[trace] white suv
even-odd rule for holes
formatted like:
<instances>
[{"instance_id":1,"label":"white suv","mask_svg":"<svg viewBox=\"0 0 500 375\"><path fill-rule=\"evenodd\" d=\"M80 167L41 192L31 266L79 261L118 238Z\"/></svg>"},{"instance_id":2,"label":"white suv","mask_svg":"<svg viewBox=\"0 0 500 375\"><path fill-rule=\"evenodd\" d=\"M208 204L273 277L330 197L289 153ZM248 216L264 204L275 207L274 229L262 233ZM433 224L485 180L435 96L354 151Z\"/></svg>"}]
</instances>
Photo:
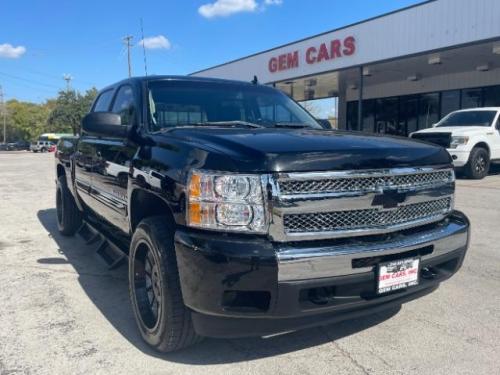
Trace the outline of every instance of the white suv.
<instances>
[{"instance_id":1,"label":"white suv","mask_svg":"<svg viewBox=\"0 0 500 375\"><path fill-rule=\"evenodd\" d=\"M49 151L49 149L53 144L53 142L47 141L35 141L37 142L32 142L32 144L30 146L30 150L33 152L45 152Z\"/></svg>"},{"instance_id":2,"label":"white suv","mask_svg":"<svg viewBox=\"0 0 500 375\"><path fill-rule=\"evenodd\" d=\"M483 179L488 173L491 161L500 161L500 107L487 107L461 110L453 112L449 114L431 128L419 131L411 134L412 138L426 141L440 145L446 148L453 160L454 166L459 169L463 169L467 176L474 179Z\"/></svg>"}]
</instances>

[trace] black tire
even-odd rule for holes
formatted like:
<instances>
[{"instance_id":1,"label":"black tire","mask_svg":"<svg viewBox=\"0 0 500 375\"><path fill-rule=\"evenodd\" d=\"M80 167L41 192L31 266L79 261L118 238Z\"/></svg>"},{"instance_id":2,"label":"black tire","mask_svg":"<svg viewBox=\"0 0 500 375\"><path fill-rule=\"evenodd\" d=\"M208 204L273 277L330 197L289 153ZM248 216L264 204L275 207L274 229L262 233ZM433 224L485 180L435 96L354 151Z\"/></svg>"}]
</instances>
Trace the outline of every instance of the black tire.
<instances>
[{"instance_id":1,"label":"black tire","mask_svg":"<svg viewBox=\"0 0 500 375\"><path fill-rule=\"evenodd\" d=\"M41 148L40 152L41 151L43 153L44 153L48 150L45 148Z\"/></svg>"},{"instance_id":2,"label":"black tire","mask_svg":"<svg viewBox=\"0 0 500 375\"><path fill-rule=\"evenodd\" d=\"M75 234L82 224L82 215L78 208L72 195L67 186L65 175L58 177L56 191L56 211L57 223L60 233L66 236L71 236Z\"/></svg>"},{"instance_id":3,"label":"black tire","mask_svg":"<svg viewBox=\"0 0 500 375\"><path fill-rule=\"evenodd\" d=\"M489 171L490 165L490 160L488 151L485 148L477 147L472 150L467 164L465 167L465 172L467 176L472 179L482 179L487 176Z\"/></svg>"},{"instance_id":4,"label":"black tire","mask_svg":"<svg viewBox=\"0 0 500 375\"><path fill-rule=\"evenodd\" d=\"M154 216L141 221L134 232L130 246L129 261L129 289L133 312L140 332L144 340L157 351L164 352L172 352L192 345L203 339L195 333L192 322L190 312L183 302L174 247L174 226L167 216Z\"/></svg>"}]
</instances>

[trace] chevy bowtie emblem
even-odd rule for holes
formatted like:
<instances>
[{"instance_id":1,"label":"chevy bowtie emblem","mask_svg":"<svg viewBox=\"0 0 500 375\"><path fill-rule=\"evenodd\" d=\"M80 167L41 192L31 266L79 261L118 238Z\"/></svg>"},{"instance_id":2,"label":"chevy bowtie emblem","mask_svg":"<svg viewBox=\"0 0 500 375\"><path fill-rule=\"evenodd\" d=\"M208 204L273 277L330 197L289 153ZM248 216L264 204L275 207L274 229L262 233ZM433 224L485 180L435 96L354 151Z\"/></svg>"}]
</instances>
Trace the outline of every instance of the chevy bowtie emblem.
<instances>
[{"instance_id":1,"label":"chevy bowtie emblem","mask_svg":"<svg viewBox=\"0 0 500 375\"><path fill-rule=\"evenodd\" d=\"M401 193L397 191L384 191L383 193L375 196L372 202L372 206L381 206L385 209L390 209L398 207L398 205L406 200L406 193Z\"/></svg>"}]
</instances>

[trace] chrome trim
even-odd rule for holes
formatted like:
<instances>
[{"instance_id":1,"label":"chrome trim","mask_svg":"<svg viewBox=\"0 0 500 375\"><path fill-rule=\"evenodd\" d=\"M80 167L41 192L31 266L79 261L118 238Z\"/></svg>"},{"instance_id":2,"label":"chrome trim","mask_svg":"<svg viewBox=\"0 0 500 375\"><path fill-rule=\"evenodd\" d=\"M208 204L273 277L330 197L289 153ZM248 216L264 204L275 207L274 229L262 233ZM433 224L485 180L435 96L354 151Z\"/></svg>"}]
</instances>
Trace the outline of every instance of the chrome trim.
<instances>
[{"instance_id":1,"label":"chrome trim","mask_svg":"<svg viewBox=\"0 0 500 375\"><path fill-rule=\"evenodd\" d=\"M300 280L357 274L373 271L373 267L353 268L352 263L353 259L396 254L427 246L433 246L433 253L421 257L424 261L467 246L468 234L468 223L452 219L431 229L408 235L399 234L389 240L382 240L374 243L357 240L353 240L341 245L314 247L289 247L285 245L277 250L278 268L278 281Z\"/></svg>"},{"instance_id":2,"label":"chrome trim","mask_svg":"<svg viewBox=\"0 0 500 375\"><path fill-rule=\"evenodd\" d=\"M432 188L447 183L453 183L455 180L455 174L453 169L448 166L442 166L440 167L400 168L353 171L310 172L302 173L282 173L278 175L277 182L278 192L281 199L285 200L290 199L302 199L320 197L326 197L359 196L370 192L379 193L386 189L392 189L400 192L415 191ZM451 172L452 178L447 181L436 183L423 184L416 186L401 185L397 186L385 185L381 184L374 188L370 189L363 189L355 191L335 192L309 193L286 194L281 192L279 185L280 181L304 181L344 179L360 179L365 178L388 177L409 176L423 174L438 173L445 171Z\"/></svg>"},{"instance_id":3,"label":"chrome trim","mask_svg":"<svg viewBox=\"0 0 500 375\"><path fill-rule=\"evenodd\" d=\"M382 226L371 229L357 229L337 231L311 232L304 232L288 233L286 234L289 240L294 241L295 239L302 239L306 236L314 236L314 239L329 239L340 238L350 236L362 236L378 234L385 234L428 224L442 220L448 215L448 213L444 214L431 216L424 219L416 220L401 224Z\"/></svg>"},{"instance_id":4,"label":"chrome trim","mask_svg":"<svg viewBox=\"0 0 500 375\"><path fill-rule=\"evenodd\" d=\"M387 233L439 221L446 217L452 210L454 205L454 197L455 175L452 168L448 166L383 169L376 170L293 173L277 173L270 177L267 190L270 197L268 205L271 218L269 228L269 234L272 240L279 242L338 238L350 236L357 236ZM444 198L451 198L450 209L442 214L431 216L401 224L369 227L352 230L325 231L286 233L284 225L284 219L285 215L316 213L351 210L360 210L374 208L373 203L375 196L390 190L407 193L406 201L400 206L410 204L431 201ZM375 189L371 189L334 193L294 194L282 194L280 190L280 181L298 181L343 178L387 177L424 174L445 171L451 171L451 178L440 183L423 184L416 186L401 185L379 186Z\"/></svg>"}]
</instances>

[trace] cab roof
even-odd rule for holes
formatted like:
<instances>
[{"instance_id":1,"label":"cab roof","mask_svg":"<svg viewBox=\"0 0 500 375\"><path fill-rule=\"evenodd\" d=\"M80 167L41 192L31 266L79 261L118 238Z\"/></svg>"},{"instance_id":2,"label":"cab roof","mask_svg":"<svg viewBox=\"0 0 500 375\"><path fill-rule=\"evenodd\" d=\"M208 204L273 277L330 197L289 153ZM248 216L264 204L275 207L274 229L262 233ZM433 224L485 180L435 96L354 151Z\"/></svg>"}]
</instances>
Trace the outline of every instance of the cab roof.
<instances>
[{"instance_id":1,"label":"cab roof","mask_svg":"<svg viewBox=\"0 0 500 375\"><path fill-rule=\"evenodd\" d=\"M135 84L137 85L143 82L160 81L175 81L196 82L219 83L232 84L249 85L253 85L253 83L244 81L232 80L216 78L211 78L192 76L170 75L152 75L148 76L141 76L128 78L112 84L107 86L99 91L104 91L126 83Z\"/></svg>"}]
</instances>

